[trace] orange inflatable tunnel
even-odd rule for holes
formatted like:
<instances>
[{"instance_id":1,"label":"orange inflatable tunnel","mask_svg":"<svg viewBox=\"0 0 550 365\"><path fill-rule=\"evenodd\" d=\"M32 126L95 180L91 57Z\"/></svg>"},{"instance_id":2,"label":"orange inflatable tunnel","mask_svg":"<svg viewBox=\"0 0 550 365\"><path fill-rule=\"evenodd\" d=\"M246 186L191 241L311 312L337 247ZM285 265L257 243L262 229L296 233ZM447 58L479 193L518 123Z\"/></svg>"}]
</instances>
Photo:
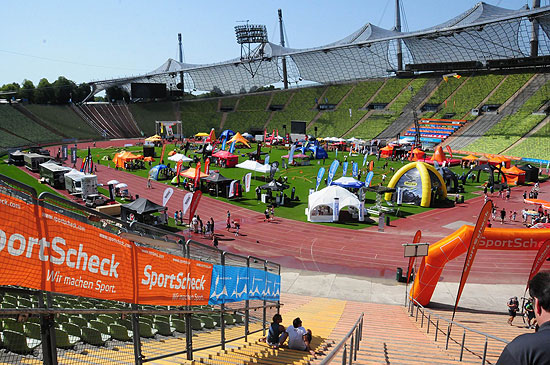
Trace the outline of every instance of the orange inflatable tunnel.
<instances>
[{"instance_id":1,"label":"orange inflatable tunnel","mask_svg":"<svg viewBox=\"0 0 550 365\"><path fill-rule=\"evenodd\" d=\"M429 246L428 256L424 257L422 261L410 293L423 307L429 303L446 263L467 252L474 227L465 225L452 234ZM486 228L484 234L479 243L478 249L503 250L508 250L512 251L523 250L538 250L541 245L550 237L550 229L518 229L496 228Z\"/></svg>"}]
</instances>

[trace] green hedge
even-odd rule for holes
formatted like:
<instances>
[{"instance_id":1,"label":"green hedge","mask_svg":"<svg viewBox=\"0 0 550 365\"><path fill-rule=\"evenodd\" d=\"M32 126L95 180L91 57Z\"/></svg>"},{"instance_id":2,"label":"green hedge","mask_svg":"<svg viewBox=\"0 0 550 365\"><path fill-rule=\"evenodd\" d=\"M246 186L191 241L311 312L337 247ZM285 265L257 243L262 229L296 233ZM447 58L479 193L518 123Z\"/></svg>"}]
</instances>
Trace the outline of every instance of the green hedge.
<instances>
[{"instance_id":1,"label":"green hedge","mask_svg":"<svg viewBox=\"0 0 550 365\"><path fill-rule=\"evenodd\" d=\"M68 106L46 105L31 104L24 107L30 111L41 119L49 124L54 128L73 138L84 139L92 139L102 137L82 119Z\"/></svg>"}]
</instances>

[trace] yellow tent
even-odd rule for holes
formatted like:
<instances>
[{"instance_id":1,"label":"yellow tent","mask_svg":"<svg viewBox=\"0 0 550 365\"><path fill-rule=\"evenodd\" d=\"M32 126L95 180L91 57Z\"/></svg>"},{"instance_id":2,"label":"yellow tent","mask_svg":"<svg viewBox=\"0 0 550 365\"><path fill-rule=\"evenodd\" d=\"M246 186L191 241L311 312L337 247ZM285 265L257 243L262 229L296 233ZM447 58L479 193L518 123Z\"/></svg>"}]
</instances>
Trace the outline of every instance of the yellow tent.
<instances>
[{"instance_id":1,"label":"yellow tent","mask_svg":"<svg viewBox=\"0 0 550 365\"><path fill-rule=\"evenodd\" d=\"M144 140L147 142L158 142L162 141L162 139L159 135L156 135L149 137Z\"/></svg>"},{"instance_id":2,"label":"yellow tent","mask_svg":"<svg viewBox=\"0 0 550 365\"><path fill-rule=\"evenodd\" d=\"M240 133L241 132L238 132L227 142L229 145L234 142L238 143L242 143L248 147L250 148L250 146L248 142Z\"/></svg>"},{"instance_id":3,"label":"yellow tent","mask_svg":"<svg viewBox=\"0 0 550 365\"><path fill-rule=\"evenodd\" d=\"M207 137L210 135L207 133L202 132L195 134L195 137Z\"/></svg>"}]
</instances>

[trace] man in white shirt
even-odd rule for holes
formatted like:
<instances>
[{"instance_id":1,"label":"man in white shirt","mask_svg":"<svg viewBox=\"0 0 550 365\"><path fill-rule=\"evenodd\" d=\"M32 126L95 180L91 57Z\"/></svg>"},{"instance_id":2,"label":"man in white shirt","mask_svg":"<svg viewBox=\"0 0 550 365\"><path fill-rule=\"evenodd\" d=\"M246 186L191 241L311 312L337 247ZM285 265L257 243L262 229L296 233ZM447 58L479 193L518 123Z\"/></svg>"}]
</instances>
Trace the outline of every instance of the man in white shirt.
<instances>
[{"instance_id":1,"label":"man in white shirt","mask_svg":"<svg viewBox=\"0 0 550 365\"><path fill-rule=\"evenodd\" d=\"M288 348L298 350L307 351L314 354L310 347L310 343L312 338L311 330L306 330L302 325L302 320L298 317L293 320L293 325L287 327L286 331L288 335Z\"/></svg>"}]
</instances>

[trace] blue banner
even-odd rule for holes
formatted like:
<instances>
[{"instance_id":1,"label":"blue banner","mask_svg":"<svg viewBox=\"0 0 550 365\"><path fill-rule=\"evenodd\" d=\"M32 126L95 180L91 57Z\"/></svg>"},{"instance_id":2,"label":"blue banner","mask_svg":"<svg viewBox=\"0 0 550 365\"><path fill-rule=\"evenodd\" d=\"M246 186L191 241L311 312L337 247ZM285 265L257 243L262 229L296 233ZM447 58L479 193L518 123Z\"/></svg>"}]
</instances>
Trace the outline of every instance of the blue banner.
<instances>
[{"instance_id":1,"label":"blue banner","mask_svg":"<svg viewBox=\"0 0 550 365\"><path fill-rule=\"evenodd\" d=\"M225 150L226 146L227 138L227 136L224 136L222 143L221 150Z\"/></svg>"},{"instance_id":2,"label":"blue banner","mask_svg":"<svg viewBox=\"0 0 550 365\"><path fill-rule=\"evenodd\" d=\"M293 161L295 149L296 149L296 145L294 143L291 147L288 157L288 161L289 165L291 165Z\"/></svg>"},{"instance_id":3,"label":"blue banner","mask_svg":"<svg viewBox=\"0 0 550 365\"><path fill-rule=\"evenodd\" d=\"M267 300L280 300L280 276L263 270L253 268L229 266L213 265L209 304L213 305L241 301L252 299Z\"/></svg>"},{"instance_id":4,"label":"blue banner","mask_svg":"<svg viewBox=\"0 0 550 365\"><path fill-rule=\"evenodd\" d=\"M229 153L234 153L236 141L233 141L230 146L229 151Z\"/></svg>"},{"instance_id":5,"label":"blue banner","mask_svg":"<svg viewBox=\"0 0 550 365\"><path fill-rule=\"evenodd\" d=\"M368 154L365 154L364 157L362 165L363 168L365 165L367 160Z\"/></svg>"},{"instance_id":6,"label":"blue banner","mask_svg":"<svg viewBox=\"0 0 550 365\"><path fill-rule=\"evenodd\" d=\"M327 184L327 186L330 186L337 170L339 166L339 162L338 160L334 160L331 164L329 168Z\"/></svg>"},{"instance_id":7,"label":"blue banner","mask_svg":"<svg viewBox=\"0 0 550 365\"><path fill-rule=\"evenodd\" d=\"M370 186L374 173L373 171L369 171L369 172L366 177L365 182L365 186L368 187Z\"/></svg>"},{"instance_id":8,"label":"blue banner","mask_svg":"<svg viewBox=\"0 0 550 365\"><path fill-rule=\"evenodd\" d=\"M345 163L344 161L342 165L343 169L343 175L341 176L346 176L348 167L348 163L346 160Z\"/></svg>"},{"instance_id":9,"label":"blue banner","mask_svg":"<svg viewBox=\"0 0 550 365\"><path fill-rule=\"evenodd\" d=\"M323 167L321 167L318 172L316 180L316 186L315 188L316 192L319 186L321 182L325 172L325 168Z\"/></svg>"},{"instance_id":10,"label":"blue banner","mask_svg":"<svg viewBox=\"0 0 550 365\"><path fill-rule=\"evenodd\" d=\"M270 157L270 155L267 155L264 162L264 165L269 165Z\"/></svg>"},{"instance_id":11,"label":"blue banner","mask_svg":"<svg viewBox=\"0 0 550 365\"><path fill-rule=\"evenodd\" d=\"M358 174L358 164L357 162L353 162L352 169L352 176L355 178L357 178Z\"/></svg>"}]
</instances>

